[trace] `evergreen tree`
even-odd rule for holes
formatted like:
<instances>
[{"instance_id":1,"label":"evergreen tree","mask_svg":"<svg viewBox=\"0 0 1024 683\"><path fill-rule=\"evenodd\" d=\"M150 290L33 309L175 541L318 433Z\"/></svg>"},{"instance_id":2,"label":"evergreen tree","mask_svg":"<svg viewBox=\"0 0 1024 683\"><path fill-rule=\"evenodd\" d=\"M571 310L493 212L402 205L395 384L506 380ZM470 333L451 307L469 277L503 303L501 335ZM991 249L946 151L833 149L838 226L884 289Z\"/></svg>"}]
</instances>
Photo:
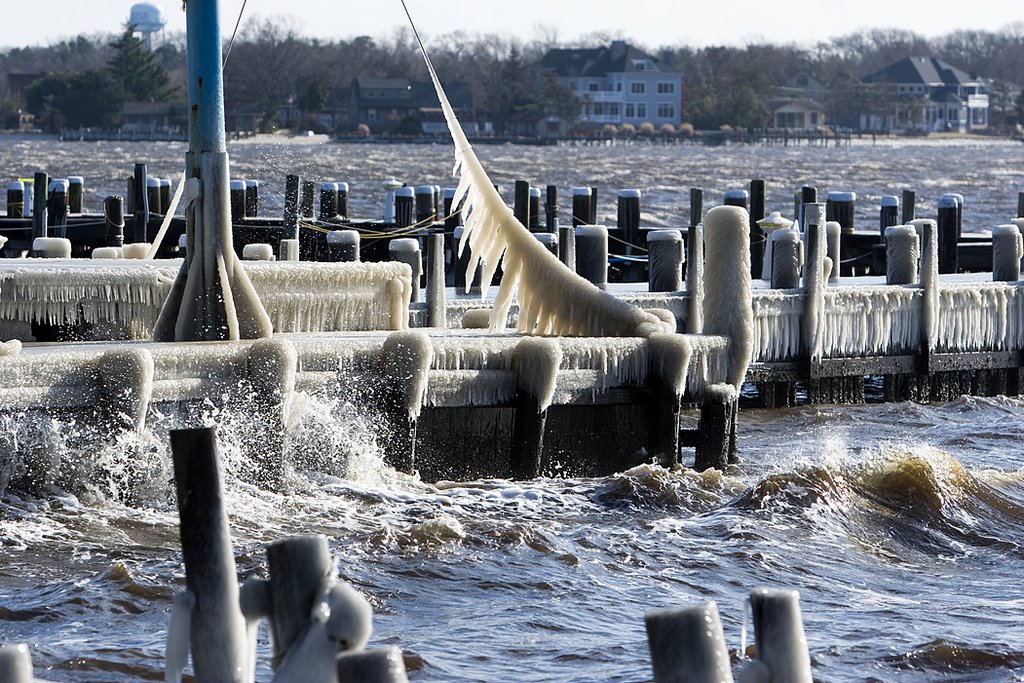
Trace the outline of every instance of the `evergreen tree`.
<instances>
[{"instance_id":1,"label":"evergreen tree","mask_svg":"<svg viewBox=\"0 0 1024 683\"><path fill-rule=\"evenodd\" d=\"M120 83L127 101L159 102L177 99L178 91L171 85L167 72L152 53L146 49L141 40L134 36L133 27L128 24L120 37L110 44L113 52L108 63L108 69L115 80Z\"/></svg>"}]
</instances>

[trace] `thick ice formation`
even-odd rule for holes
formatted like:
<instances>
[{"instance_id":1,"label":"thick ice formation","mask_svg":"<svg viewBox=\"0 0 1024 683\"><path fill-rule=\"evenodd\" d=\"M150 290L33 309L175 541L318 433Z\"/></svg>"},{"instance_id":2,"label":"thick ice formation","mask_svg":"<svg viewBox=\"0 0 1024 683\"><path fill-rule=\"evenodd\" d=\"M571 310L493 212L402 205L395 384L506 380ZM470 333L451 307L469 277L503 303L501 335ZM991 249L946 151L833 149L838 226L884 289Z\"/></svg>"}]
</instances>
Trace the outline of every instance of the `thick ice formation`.
<instances>
[{"instance_id":1,"label":"thick ice formation","mask_svg":"<svg viewBox=\"0 0 1024 683\"><path fill-rule=\"evenodd\" d=\"M168 295L154 329L154 339L158 341L212 340L268 337L273 330L271 321L232 247L230 211L228 194L209 191L218 184L227 184L229 175L227 153L192 150L197 156L202 178L191 178L186 181L186 197L187 248L186 258Z\"/></svg>"},{"instance_id":2,"label":"thick ice formation","mask_svg":"<svg viewBox=\"0 0 1024 683\"><path fill-rule=\"evenodd\" d=\"M727 381L738 389L743 383L753 351L753 319L752 314L749 239L749 216L746 210L736 206L716 206L707 213L704 220L705 268L704 323L703 330L706 334L726 336L730 341L729 375Z\"/></svg>"},{"instance_id":3,"label":"thick ice formation","mask_svg":"<svg viewBox=\"0 0 1024 683\"><path fill-rule=\"evenodd\" d=\"M8 259L0 271L0 319L57 324L89 323L123 325L131 338L148 338L173 282L179 261ZM404 329L409 322L410 267L399 262L373 263L244 262L243 267L266 308L276 332Z\"/></svg>"},{"instance_id":4,"label":"thick ice formation","mask_svg":"<svg viewBox=\"0 0 1024 683\"><path fill-rule=\"evenodd\" d=\"M459 179L452 206L462 206L465 223L459 252L468 244L471 251L466 273L473 273L482 263L482 289L485 296L493 275L500 264L504 269L491 320L492 331L504 328L507 313L517 292L520 306L517 329L527 334L574 336L642 336L665 329L660 320L646 312L607 294L567 268L532 235L516 218L511 208L505 205L477 158L456 117L424 48L420 46L455 144L456 163L453 172Z\"/></svg>"}]
</instances>

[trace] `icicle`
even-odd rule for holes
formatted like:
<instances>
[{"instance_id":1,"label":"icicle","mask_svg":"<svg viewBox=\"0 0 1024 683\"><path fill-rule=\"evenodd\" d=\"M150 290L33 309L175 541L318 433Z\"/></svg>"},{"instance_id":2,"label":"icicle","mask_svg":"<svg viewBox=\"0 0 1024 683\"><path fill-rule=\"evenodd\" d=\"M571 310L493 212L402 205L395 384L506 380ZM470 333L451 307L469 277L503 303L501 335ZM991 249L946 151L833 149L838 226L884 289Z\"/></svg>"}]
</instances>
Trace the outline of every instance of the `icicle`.
<instances>
[{"instance_id":1,"label":"icicle","mask_svg":"<svg viewBox=\"0 0 1024 683\"><path fill-rule=\"evenodd\" d=\"M492 277L500 263L504 270L491 319L491 330L502 329L517 288L520 307L517 328L521 333L572 336L644 336L664 330L664 325L657 317L607 294L567 268L550 252L516 219L511 208L504 204L474 152L460 125L429 58L403 0L403 4L435 88L455 146L454 173L459 179L452 206L464 205L465 225L459 248L460 254L467 244L471 249L466 273L474 273L478 264L484 265L480 280L485 297Z\"/></svg>"}]
</instances>

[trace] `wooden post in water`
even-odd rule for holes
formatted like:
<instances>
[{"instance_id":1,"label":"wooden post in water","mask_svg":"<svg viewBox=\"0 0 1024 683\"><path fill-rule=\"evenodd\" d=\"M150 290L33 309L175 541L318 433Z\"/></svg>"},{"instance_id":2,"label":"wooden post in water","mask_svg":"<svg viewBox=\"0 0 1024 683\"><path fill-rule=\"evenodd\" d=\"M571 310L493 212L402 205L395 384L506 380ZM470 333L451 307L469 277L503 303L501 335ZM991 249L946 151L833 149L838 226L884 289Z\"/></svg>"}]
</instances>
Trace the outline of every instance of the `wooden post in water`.
<instances>
[{"instance_id":1,"label":"wooden post in water","mask_svg":"<svg viewBox=\"0 0 1024 683\"><path fill-rule=\"evenodd\" d=\"M49 183L48 190L47 210L48 216L48 226L53 229L50 231L55 237L62 238L66 237L66 230L68 215L68 181L64 179L54 179Z\"/></svg>"},{"instance_id":2,"label":"wooden post in water","mask_svg":"<svg viewBox=\"0 0 1024 683\"><path fill-rule=\"evenodd\" d=\"M33 670L30 653L27 646L23 644L5 644L0 646L0 681L7 683L33 683Z\"/></svg>"},{"instance_id":3,"label":"wooden post in water","mask_svg":"<svg viewBox=\"0 0 1024 683\"><path fill-rule=\"evenodd\" d=\"M732 683L731 663L715 601L709 601L690 608L657 610L649 612L644 617L652 665L654 683Z\"/></svg>"},{"instance_id":4,"label":"wooden post in water","mask_svg":"<svg viewBox=\"0 0 1024 683\"><path fill-rule=\"evenodd\" d=\"M540 201L541 193L539 187L530 187L529 192L529 220L527 227L532 231L536 231L541 228L540 217Z\"/></svg>"},{"instance_id":5,"label":"wooden post in water","mask_svg":"<svg viewBox=\"0 0 1024 683\"><path fill-rule=\"evenodd\" d=\"M545 201L545 223L547 232L558 233L559 226L558 219L557 186L548 184L546 188Z\"/></svg>"},{"instance_id":6,"label":"wooden post in water","mask_svg":"<svg viewBox=\"0 0 1024 683\"><path fill-rule=\"evenodd\" d=\"M7 205L6 214L8 218L20 218L24 216L25 194L25 184L19 180L14 181L10 181L7 186Z\"/></svg>"},{"instance_id":7,"label":"wooden post in water","mask_svg":"<svg viewBox=\"0 0 1024 683\"><path fill-rule=\"evenodd\" d=\"M239 604L238 581L222 488L214 428L195 429L171 430L170 435L180 520L180 532L187 588L195 595L195 605L192 611L190 640L193 666L197 680L231 683L245 683L246 640L244 623Z\"/></svg>"},{"instance_id":8,"label":"wooden post in water","mask_svg":"<svg viewBox=\"0 0 1024 683\"><path fill-rule=\"evenodd\" d=\"M592 189L588 187L575 187L572 191L572 226L575 227L582 225L590 224Z\"/></svg>"},{"instance_id":9,"label":"wooden post in water","mask_svg":"<svg viewBox=\"0 0 1024 683\"><path fill-rule=\"evenodd\" d=\"M230 181L230 211L232 223L236 223L240 222L245 218L246 206L246 184L245 180L239 179L234 179Z\"/></svg>"},{"instance_id":10,"label":"wooden post in water","mask_svg":"<svg viewBox=\"0 0 1024 683\"><path fill-rule=\"evenodd\" d=\"M903 190L902 194L901 209L902 207L900 224L909 224L915 219L915 209L916 195L913 190Z\"/></svg>"},{"instance_id":11,"label":"wooden post in water","mask_svg":"<svg viewBox=\"0 0 1024 683\"><path fill-rule=\"evenodd\" d=\"M427 322L429 326L442 329L447 327L446 317L445 266L445 258L444 233L436 232L427 236L427 290L426 294L427 312Z\"/></svg>"},{"instance_id":12,"label":"wooden post in water","mask_svg":"<svg viewBox=\"0 0 1024 683\"><path fill-rule=\"evenodd\" d=\"M327 260L333 262L360 262L360 235L358 231L347 229L345 230L335 230L328 232L326 236L327 250Z\"/></svg>"},{"instance_id":13,"label":"wooden post in water","mask_svg":"<svg viewBox=\"0 0 1024 683\"><path fill-rule=\"evenodd\" d=\"M945 274L958 272L958 245L957 224L958 204L956 198L951 195L944 195L939 199L937 216L938 234L939 272Z\"/></svg>"},{"instance_id":14,"label":"wooden post in water","mask_svg":"<svg viewBox=\"0 0 1024 683\"><path fill-rule=\"evenodd\" d=\"M688 297L688 309L685 332L689 334L699 334L703 332L704 284L704 250L703 225L699 224L688 228L686 245L687 251L685 260L687 264L685 275L686 290Z\"/></svg>"},{"instance_id":15,"label":"wooden post in water","mask_svg":"<svg viewBox=\"0 0 1024 683\"><path fill-rule=\"evenodd\" d=\"M337 657L337 683L408 683L407 675L403 657L401 652L395 645L386 648L366 650L354 652L344 652Z\"/></svg>"},{"instance_id":16,"label":"wooden post in water","mask_svg":"<svg viewBox=\"0 0 1024 683\"><path fill-rule=\"evenodd\" d=\"M32 236L33 240L41 237L44 238L48 236L47 225L47 196L49 177L45 172L36 172L34 175L33 192L33 225Z\"/></svg>"},{"instance_id":17,"label":"wooden post in water","mask_svg":"<svg viewBox=\"0 0 1024 683\"><path fill-rule=\"evenodd\" d=\"M1019 192L1018 195L1017 213L1017 217L1024 218L1024 192Z\"/></svg>"},{"instance_id":18,"label":"wooden post in water","mask_svg":"<svg viewBox=\"0 0 1024 683\"><path fill-rule=\"evenodd\" d=\"M415 222L422 226L435 220L437 212L434 189L433 185L419 185L414 188L414 208Z\"/></svg>"},{"instance_id":19,"label":"wooden post in water","mask_svg":"<svg viewBox=\"0 0 1024 683\"><path fill-rule=\"evenodd\" d=\"M119 248L123 247L123 234L125 225L123 203L123 198L119 196L113 195L105 198L104 203L105 238L105 246Z\"/></svg>"},{"instance_id":20,"label":"wooden post in water","mask_svg":"<svg viewBox=\"0 0 1024 683\"><path fill-rule=\"evenodd\" d=\"M276 669L281 663L286 653L308 623L314 602L327 584L335 578L336 569L331 557L326 537L318 535L288 537L269 545L267 551L271 613L271 626L273 649L272 667Z\"/></svg>"},{"instance_id":21,"label":"wooden post in water","mask_svg":"<svg viewBox=\"0 0 1024 683\"><path fill-rule=\"evenodd\" d=\"M346 219L349 217L349 184L346 182L339 182L335 183L337 191L336 211L336 215Z\"/></svg>"},{"instance_id":22,"label":"wooden post in water","mask_svg":"<svg viewBox=\"0 0 1024 683\"><path fill-rule=\"evenodd\" d=\"M415 188L407 186L394 188L394 228L398 230L412 226L415 221Z\"/></svg>"},{"instance_id":23,"label":"wooden post in water","mask_svg":"<svg viewBox=\"0 0 1024 683\"><path fill-rule=\"evenodd\" d=\"M150 207L149 203L147 167L146 163L138 162L134 167L133 183L134 193L134 199L133 208L134 218L132 238L132 243L146 243L147 228L150 217Z\"/></svg>"},{"instance_id":24,"label":"wooden post in water","mask_svg":"<svg viewBox=\"0 0 1024 683\"><path fill-rule=\"evenodd\" d=\"M301 181L300 176L293 174L288 174L286 178L283 213L282 223L283 231L282 237L285 239L293 239L298 240L299 236L299 227L298 223L299 215L299 197Z\"/></svg>"},{"instance_id":25,"label":"wooden post in water","mask_svg":"<svg viewBox=\"0 0 1024 683\"><path fill-rule=\"evenodd\" d=\"M392 332L385 341L382 349L384 378L381 400L391 426L389 433L390 438L386 446L386 459L389 465L402 472L413 473L415 466L415 448L417 421L420 414L427 387L428 371L433 359L433 344L423 331Z\"/></svg>"},{"instance_id":26,"label":"wooden post in water","mask_svg":"<svg viewBox=\"0 0 1024 683\"><path fill-rule=\"evenodd\" d=\"M766 217L766 181L762 179L754 179L750 181L749 190L750 204L749 208L750 220L750 238L751 272L752 277L760 278L763 270L766 247L766 232L756 223Z\"/></svg>"},{"instance_id":27,"label":"wooden post in water","mask_svg":"<svg viewBox=\"0 0 1024 683\"><path fill-rule=\"evenodd\" d=\"M557 339L538 337L525 337L518 342L513 352L513 368L516 373L516 391L513 401L514 412L510 456L510 477L519 480L532 479L541 475L543 466L543 449L547 410L554 394L556 378L562 357L562 351Z\"/></svg>"},{"instance_id":28,"label":"wooden post in water","mask_svg":"<svg viewBox=\"0 0 1024 683\"><path fill-rule=\"evenodd\" d=\"M799 606L799 595L796 591L760 589L750 592L750 602L757 648L757 657L770 671L772 681L785 681L789 683L812 683L811 664Z\"/></svg>"},{"instance_id":29,"label":"wooden post in water","mask_svg":"<svg viewBox=\"0 0 1024 683\"><path fill-rule=\"evenodd\" d=\"M310 180L304 180L301 184L301 194L299 212L301 217L310 219L314 217L315 198L317 187L317 182Z\"/></svg>"},{"instance_id":30,"label":"wooden post in water","mask_svg":"<svg viewBox=\"0 0 1024 683\"><path fill-rule=\"evenodd\" d=\"M576 231L575 226L559 226L558 231L559 255L559 260L570 269L576 271Z\"/></svg>"},{"instance_id":31,"label":"wooden post in water","mask_svg":"<svg viewBox=\"0 0 1024 683\"><path fill-rule=\"evenodd\" d=\"M731 460L732 432L732 424L734 419L737 394L732 384L713 384L706 388L700 407L699 430L695 451L694 470L701 471L711 468L725 470Z\"/></svg>"},{"instance_id":32,"label":"wooden post in water","mask_svg":"<svg viewBox=\"0 0 1024 683\"><path fill-rule=\"evenodd\" d=\"M388 246L390 260L403 262L409 265L411 269L411 282L412 288L410 300L413 304L419 301L423 268L422 267L422 257L419 245L419 241L415 238L399 238L390 240Z\"/></svg>"},{"instance_id":33,"label":"wooden post in water","mask_svg":"<svg viewBox=\"0 0 1024 683\"><path fill-rule=\"evenodd\" d=\"M899 198L893 195L886 195L881 198L880 207L879 220L880 236L884 242L886 229L891 226L898 224L899 218Z\"/></svg>"},{"instance_id":34,"label":"wooden post in water","mask_svg":"<svg viewBox=\"0 0 1024 683\"><path fill-rule=\"evenodd\" d=\"M690 188L689 194L690 198L690 206L689 227L694 227L703 222L703 190L700 188Z\"/></svg>"},{"instance_id":35,"label":"wooden post in water","mask_svg":"<svg viewBox=\"0 0 1024 683\"><path fill-rule=\"evenodd\" d=\"M531 227L530 220L530 185L529 181L523 180L516 180L514 187L514 214L517 220L529 229Z\"/></svg>"},{"instance_id":36,"label":"wooden post in water","mask_svg":"<svg viewBox=\"0 0 1024 683\"><path fill-rule=\"evenodd\" d=\"M620 189L617 196L617 225L620 231L619 236L626 242L625 249L625 255L633 257L637 256L644 250L643 239L640 228L641 202L641 193L639 189ZM627 262L623 267L623 281L630 282L641 281L643 277L643 265L633 262Z\"/></svg>"},{"instance_id":37,"label":"wooden post in water","mask_svg":"<svg viewBox=\"0 0 1024 683\"><path fill-rule=\"evenodd\" d=\"M653 230L647 234L648 262L648 278L649 292L670 292L681 291L683 287L682 273L685 254L684 247L684 241L680 230Z\"/></svg>"},{"instance_id":38,"label":"wooden post in water","mask_svg":"<svg viewBox=\"0 0 1024 683\"><path fill-rule=\"evenodd\" d=\"M67 180L69 184L68 189L68 203L69 213L74 214L81 214L83 211L84 182L83 176L69 176Z\"/></svg>"},{"instance_id":39,"label":"wooden post in water","mask_svg":"<svg viewBox=\"0 0 1024 683\"><path fill-rule=\"evenodd\" d=\"M148 206L151 214L163 214L163 208L161 203L160 182L160 178L153 176L148 176L146 180L146 193Z\"/></svg>"},{"instance_id":40,"label":"wooden post in water","mask_svg":"<svg viewBox=\"0 0 1024 683\"><path fill-rule=\"evenodd\" d=\"M583 277L601 289L606 289L608 281L608 232L606 226L590 225L577 225L575 233L576 263L576 272Z\"/></svg>"},{"instance_id":41,"label":"wooden post in water","mask_svg":"<svg viewBox=\"0 0 1024 683\"><path fill-rule=\"evenodd\" d=\"M246 189L246 198L245 217L257 217L259 208L259 181L254 179L245 179Z\"/></svg>"},{"instance_id":42,"label":"wooden post in water","mask_svg":"<svg viewBox=\"0 0 1024 683\"><path fill-rule=\"evenodd\" d=\"M284 478L284 448L288 403L294 391L298 364L296 348L285 338L265 338L256 340L248 349L246 360L246 386L250 399L249 408L251 412L250 429L246 445L251 460L259 464L260 471L252 473L259 485L269 489L279 486Z\"/></svg>"},{"instance_id":43,"label":"wooden post in water","mask_svg":"<svg viewBox=\"0 0 1024 683\"><path fill-rule=\"evenodd\" d=\"M318 217L320 221L326 221L338 215L338 187L337 183L329 182L322 182L320 185Z\"/></svg>"}]
</instances>

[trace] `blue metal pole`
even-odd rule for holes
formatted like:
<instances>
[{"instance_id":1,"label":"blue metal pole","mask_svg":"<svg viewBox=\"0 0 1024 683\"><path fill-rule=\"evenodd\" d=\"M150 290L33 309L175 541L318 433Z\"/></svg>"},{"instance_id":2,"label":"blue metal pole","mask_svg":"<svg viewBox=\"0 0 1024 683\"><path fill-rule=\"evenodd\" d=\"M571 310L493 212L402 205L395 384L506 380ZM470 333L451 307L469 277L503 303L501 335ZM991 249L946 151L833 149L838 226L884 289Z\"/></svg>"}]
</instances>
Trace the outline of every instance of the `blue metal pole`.
<instances>
[{"instance_id":1,"label":"blue metal pole","mask_svg":"<svg viewBox=\"0 0 1024 683\"><path fill-rule=\"evenodd\" d=\"M218 6L218 0L188 0L186 6L187 36L188 96L190 112L189 127L189 152L196 154L204 152L226 152L225 118L223 99L223 81L221 39Z\"/></svg>"}]
</instances>

